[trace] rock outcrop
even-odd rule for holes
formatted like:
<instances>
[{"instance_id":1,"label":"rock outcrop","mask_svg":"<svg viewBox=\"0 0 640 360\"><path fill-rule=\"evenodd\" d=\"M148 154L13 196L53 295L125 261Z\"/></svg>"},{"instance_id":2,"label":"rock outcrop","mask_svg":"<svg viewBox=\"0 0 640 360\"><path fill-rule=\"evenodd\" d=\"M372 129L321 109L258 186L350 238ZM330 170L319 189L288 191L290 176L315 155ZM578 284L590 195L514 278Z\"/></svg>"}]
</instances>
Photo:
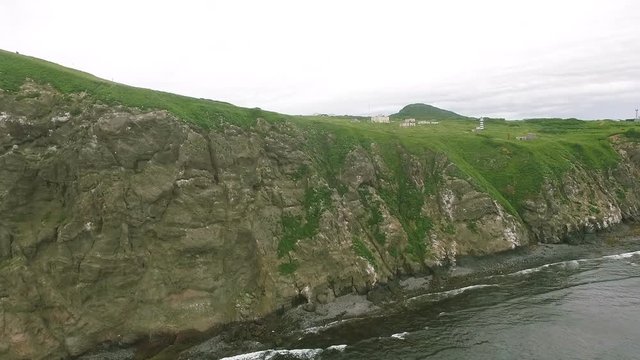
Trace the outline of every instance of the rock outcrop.
<instances>
[{"instance_id":1,"label":"rock outcrop","mask_svg":"<svg viewBox=\"0 0 640 360\"><path fill-rule=\"evenodd\" d=\"M522 215L513 214L461 172L453 161L436 151L415 155L399 146L395 151L401 169L392 169L376 144L351 148L336 175L337 183L331 183L318 165L317 155L308 151L308 134L292 123L258 120L254 127L238 127L228 122L209 130L187 124L165 111L150 111L99 104L84 94L63 95L51 88L27 82L17 94L0 92L0 357L4 359L57 359L80 355L105 341L128 345L152 334L172 334L191 329L202 331L219 324L258 318L296 302L325 303L348 292L364 293L374 285L401 274L429 272L432 267L454 263L457 255L494 253L534 242L575 240L581 236L638 215L640 148L620 140L615 142L622 159L618 168L598 173L576 166L560 180L548 180L540 196L528 200Z\"/></svg>"}]
</instances>

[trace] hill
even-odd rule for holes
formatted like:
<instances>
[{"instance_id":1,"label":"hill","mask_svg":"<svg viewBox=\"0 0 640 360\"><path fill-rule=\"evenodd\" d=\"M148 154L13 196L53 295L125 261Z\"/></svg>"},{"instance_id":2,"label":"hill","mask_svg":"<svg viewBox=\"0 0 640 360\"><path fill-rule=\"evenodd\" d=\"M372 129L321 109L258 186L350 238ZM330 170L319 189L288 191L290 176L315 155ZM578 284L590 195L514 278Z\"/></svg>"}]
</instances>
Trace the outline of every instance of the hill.
<instances>
[{"instance_id":1,"label":"hill","mask_svg":"<svg viewBox=\"0 0 640 360\"><path fill-rule=\"evenodd\" d=\"M393 118L411 118L433 120L446 120L469 119L468 117L447 110L441 109L431 105L420 103L407 105L397 113L390 116Z\"/></svg>"},{"instance_id":2,"label":"hill","mask_svg":"<svg viewBox=\"0 0 640 360\"><path fill-rule=\"evenodd\" d=\"M81 71L64 67L54 63L33 57L17 54L0 49L0 88L9 91L17 91L27 78L31 79L39 83L49 84L62 93L69 94L84 92L92 98L110 105L118 105L134 107L141 109L161 109L169 111L184 121L194 123L205 128L210 128L223 121L232 121L241 126L252 125L257 117L272 119L283 115L255 108L250 109L235 106L225 102L194 98L175 94L130 86L102 79Z\"/></svg>"}]
</instances>

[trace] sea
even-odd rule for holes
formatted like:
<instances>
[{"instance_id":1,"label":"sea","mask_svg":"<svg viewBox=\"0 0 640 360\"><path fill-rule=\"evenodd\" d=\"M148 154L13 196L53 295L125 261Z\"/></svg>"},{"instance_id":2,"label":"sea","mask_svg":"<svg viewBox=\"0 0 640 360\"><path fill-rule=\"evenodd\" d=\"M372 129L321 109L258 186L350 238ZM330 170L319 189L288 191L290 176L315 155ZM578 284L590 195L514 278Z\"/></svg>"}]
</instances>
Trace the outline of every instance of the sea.
<instances>
[{"instance_id":1,"label":"sea","mask_svg":"<svg viewBox=\"0 0 640 360\"><path fill-rule=\"evenodd\" d=\"M640 250L568 260L496 275L488 275L462 287L422 294L405 300L401 305L401 310L388 314L342 320L308 330L284 348L248 353L226 358L230 360L263 359L466 359L482 360L511 359L610 359L615 360L640 359Z\"/></svg>"}]
</instances>

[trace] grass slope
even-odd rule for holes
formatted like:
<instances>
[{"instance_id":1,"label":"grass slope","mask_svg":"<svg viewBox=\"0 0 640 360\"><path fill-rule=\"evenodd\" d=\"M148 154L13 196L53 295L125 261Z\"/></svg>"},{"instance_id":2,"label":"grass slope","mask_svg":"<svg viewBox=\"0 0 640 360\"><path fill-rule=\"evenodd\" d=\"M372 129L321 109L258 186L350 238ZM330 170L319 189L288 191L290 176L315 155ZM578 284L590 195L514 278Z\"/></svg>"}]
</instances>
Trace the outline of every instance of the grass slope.
<instances>
[{"instance_id":1,"label":"grass slope","mask_svg":"<svg viewBox=\"0 0 640 360\"><path fill-rule=\"evenodd\" d=\"M222 121L230 121L242 126L248 126L254 123L257 117L269 119L285 118L283 115L258 109L250 109L238 107L227 103L184 96L158 91L128 86L98 78L90 74L65 67L39 59L0 50L0 88L7 91L16 91L24 82L28 78L41 83L47 83L63 93L75 93L86 92L94 99L109 104L116 104L144 109L162 109L167 110L183 120L194 123L206 128L214 127Z\"/></svg>"},{"instance_id":2,"label":"grass slope","mask_svg":"<svg viewBox=\"0 0 640 360\"><path fill-rule=\"evenodd\" d=\"M408 105L401 109L398 113L391 115L392 118L397 119L411 118L429 120L444 120L467 119L469 118L453 112L435 107L427 104L418 103Z\"/></svg>"}]
</instances>

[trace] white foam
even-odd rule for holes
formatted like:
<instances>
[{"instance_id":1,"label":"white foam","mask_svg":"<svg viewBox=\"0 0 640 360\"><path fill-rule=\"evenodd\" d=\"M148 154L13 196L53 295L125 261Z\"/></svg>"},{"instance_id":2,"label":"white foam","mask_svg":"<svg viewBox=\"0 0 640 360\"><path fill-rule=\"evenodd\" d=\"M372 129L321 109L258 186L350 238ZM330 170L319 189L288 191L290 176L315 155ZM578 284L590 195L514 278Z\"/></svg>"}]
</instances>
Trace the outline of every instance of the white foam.
<instances>
[{"instance_id":1,"label":"white foam","mask_svg":"<svg viewBox=\"0 0 640 360\"><path fill-rule=\"evenodd\" d=\"M500 285L494 284L478 284L476 285L472 285L460 288L447 291L439 293L435 293L437 294L454 296L465 292L470 290L483 288L490 287L497 287Z\"/></svg>"},{"instance_id":2,"label":"white foam","mask_svg":"<svg viewBox=\"0 0 640 360\"><path fill-rule=\"evenodd\" d=\"M343 344L341 345L334 345L330 346L325 350L333 350L337 351L342 352L346 349L347 345Z\"/></svg>"},{"instance_id":3,"label":"white foam","mask_svg":"<svg viewBox=\"0 0 640 360\"><path fill-rule=\"evenodd\" d=\"M304 334L316 334L323 330L342 324L351 321L359 319L357 318L349 318L351 319L346 319L334 321L321 326L310 327L302 330L303 335Z\"/></svg>"},{"instance_id":4,"label":"white foam","mask_svg":"<svg viewBox=\"0 0 640 360\"><path fill-rule=\"evenodd\" d=\"M499 284L475 284L477 285L472 285L460 288L450 290L441 292L429 293L416 296L408 299L410 301L416 300L424 298L435 298L439 299L446 298L458 295L470 290L483 288L490 287L499 287Z\"/></svg>"},{"instance_id":5,"label":"white foam","mask_svg":"<svg viewBox=\"0 0 640 360\"><path fill-rule=\"evenodd\" d=\"M306 328L302 330L302 333L305 334L316 334L325 329L329 327L325 325L326 326L318 326Z\"/></svg>"},{"instance_id":6,"label":"white foam","mask_svg":"<svg viewBox=\"0 0 640 360\"><path fill-rule=\"evenodd\" d=\"M640 255L640 251L634 251L636 252L631 252L613 255L605 256L601 257L604 259L613 259L617 260L620 259L624 259L632 257L638 255Z\"/></svg>"},{"instance_id":7,"label":"white foam","mask_svg":"<svg viewBox=\"0 0 640 360\"><path fill-rule=\"evenodd\" d=\"M392 334L391 337L392 338L403 340L405 339L408 334L409 336L409 332L404 332L400 333Z\"/></svg>"},{"instance_id":8,"label":"white foam","mask_svg":"<svg viewBox=\"0 0 640 360\"><path fill-rule=\"evenodd\" d=\"M634 256L640 256L640 251L636 251L632 252L624 253L619 254L609 255L596 258L585 258L581 259L564 261L547 264L542 265L537 267L525 269L511 273L502 275L493 275L486 278L494 278L499 277L525 275L541 271L548 268L553 267L562 267L568 269L577 269L580 265L580 263L585 262L601 260L615 260L626 259L630 258Z\"/></svg>"},{"instance_id":9,"label":"white foam","mask_svg":"<svg viewBox=\"0 0 640 360\"><path fill-rule=\"evenodd\" d=\"M555 266L562 264L562 262L558 262L556 263L552 263L532 268L525 269L511 273L504 275L497 275L494 277L510 276L525 275L538 272L542 270L546 269L550 267Z\"/></svg>"},{"instance_id":10,"label":"white foam","mask_svg":"<svg viewBox=\"0 0 640 360\"><path fill-rule=\"evenodd\" d=\"M270 349L266 350L260 351L228 357L223 358L220 360L269 360L273 358L278 355L287 355L287 356L302 360L312 360L324 350L320 349L309 349L277 350Z\"/></svg>"}]
</instances>

